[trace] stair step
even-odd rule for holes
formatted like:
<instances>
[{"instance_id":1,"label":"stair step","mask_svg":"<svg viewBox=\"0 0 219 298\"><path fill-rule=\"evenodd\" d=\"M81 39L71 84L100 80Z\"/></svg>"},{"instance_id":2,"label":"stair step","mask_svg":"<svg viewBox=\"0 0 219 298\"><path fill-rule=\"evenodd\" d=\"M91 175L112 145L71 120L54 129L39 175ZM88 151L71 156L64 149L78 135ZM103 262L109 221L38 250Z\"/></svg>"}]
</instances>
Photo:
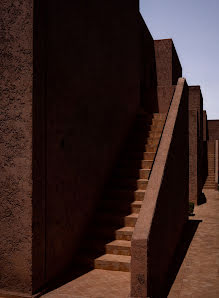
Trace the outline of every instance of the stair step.
<instances>
[{"instance_id":1,"label":"stair step","mask_svg":"<svg viewBox=\"0 0 219 298\"><path fill-rule=\"evenodd\" d=\"M145 169L127 168L117 168L115 172L115 177L122 177L133 178L148 179L150 173L150 169Z\"/></svg>"},{"instance_id":2,"label":"stair step","mask_svg":"<svg viewBox=\"0 0 219 298\"><path fill-rule=\"evenodd\" d=\"M158 145L159 141L160 141L160 137L158 138L148 138L147 141L147 145Z\"/></svg>"},{"instance_id":3,"label":"stair step","mask_svg":"<svg viewBox=\"0 0 219 298\"><path fill-rule=\"evenodd\" d=\"M120 163L119 167L126 167L142 169L150 169L153 163L153 160L132 160L124 159L120 161Z\"/></svg>"},{"instance_id":4,"label":"stair step","mask_svg":"<svg viewBox=\"0 0 219 298\"><path fill-rule=\"evenodd\" d=\"M150 125L149 130L150 131L156 131L162 133L163 127L164 127L164 123L163 122L161 123L154 123Z\"/></svg>"},{"instance_id":5,"label":"stair step","mask_svg":"<svg viewBox=\"0 0 219 298\"><path fill-rule=\"evenodd\" d=\"M160 119L165 120L166 119L167 113L153 113L153 118L156 119Z\"/></svg>"},{"instance_id":6,"label":"stair step","mask_svg":"<svg viewBox=\"0 0 219 298\"><path fill-rule=\"evenodd\" d=\"M134 213L131 214L127 216L125 216L125 226L128 227L135 227L136 221L137 223L138 214Z\"/></svg>"},{"instance_id":7,"label":"stair step","mask_svg":"<svg viewBox=\"0 0 219 298\"><path fill-rule=\"evenodd\" d=\"M156 126L157 125L162 126L163 124L163 127L165 123L165 119L161 119L153 118L151 124Z\"/></svg>"},{"instance_id":8,"label":"stair step","mask_svg":"<svg viewBox=\"0 0 219 298\"><path fill-rule=\"evenodd\" d=\"M141 145L145 145L150 144L155 145L153 144L158 144L160 139L160 135L158 136L149 136L145 133L141 132L137 133L133 134L135 135L130 135L130 137L128 138L126 147L128 147L130 143L133 143Z\"/></svg>"},{"instance_id":9,"label":"stair step","mask_svg":"<svg viewBox=\"0 0 219 298\"><path fill-rule=\"evenodd\" d=\"M106 254L124 255L129 256L131 255L130 249L131 247L131 241L123 240L115 240L107 244L106 245Z\"/></svg>"},{"instance_id":10,"label":"stair step","mask_svg":"<svg viewBox=\"0 0 219 298\"><path fill-rule=\"evenodd\" d=\"M128 189L143 190L145 190L147 186L148 182L148 180L147 179L143 179L127 178L119 178L115 179L115 177L112 182L113 186L116 187L121 188L119 187L124 187Z\"/></svg>"},{"instance_id":11,"label":"stair step","mask_svg":"<svg viewBox=\"0 0 219 298\"><path fill-rule=\"evenodd\" d=\"M127 151L126 156L127 159L138 159L149 160L153 160L156 152L151 152L135 151Z\"/></svg>"},{"instance_id":12,"label":"stair step","mask_svg":"<svg viewBox=\"0 0 219 298\"><path fill-rule=\"evenodd\" d=\"M94 263L95 265L95 269L111 270L116 271L120 271L129 272L130 270L130 266L131 258L130 256L118 255L110 254L106 254L102 256L96 259L95 259Z\"/></svg>"},{"instance_id":13,"label":"stair step","mask_svg":"<svg viewBox=\"0 0 219 298\"><path fill-rule=\"evenodd\" d=\"M161 134L161 131L149 131L149 135L148 133L149 138L160 138Z\"/></svg>"},{"instance_id":14,"label":"stair step","mask_svg":"<svg viewBox=\"0 0 219 298\"><path fill-rule=\"evenodd\" d=\"M142 205L142 201L134 201L131 205L132 212L138 214L140 211Z\"/></svg>"},{"instance_id":15,"label":"stair step","mask_svg":"<svg viewBox=\"0 0 219 298\"><path fill-rule=\"evenodd\" d=\"M128 143L127 142L126 148L127 152L129 151L133 152L134 151L139 151L143 152L141 151L150 152L156 152L157 148L157 144L155 145L156 144L151 145L153 144L147 144L143 142L144 143L137 143L133 141L132 141Z\"/></svg>"},{"instance_id":16,"label":"stair step","mask_svg":"<svg viewBox=\"0 0 219 298\"><path fill-rule=\"evenodd\" d=\"M119 240L126 240L130 241L132 237L132 235L134 231L134 227L123 227L123 228L116 230L116 239Z\"/></svg>"},{"instance_id":17,"label":"stair step","mask_svg":"<svg viewBox=\"0 0 219 298\"><path fill-rule=\"evenodd\" d=\"M132 191L134 190L118 189L110 189L107 194L107 198L115 200L122 200L120 199L129 200L129 201L132 200L132 201L137 200L139 201L144 199L145 194L145 190L138 190Z\"/></svg>"}]
</instances>

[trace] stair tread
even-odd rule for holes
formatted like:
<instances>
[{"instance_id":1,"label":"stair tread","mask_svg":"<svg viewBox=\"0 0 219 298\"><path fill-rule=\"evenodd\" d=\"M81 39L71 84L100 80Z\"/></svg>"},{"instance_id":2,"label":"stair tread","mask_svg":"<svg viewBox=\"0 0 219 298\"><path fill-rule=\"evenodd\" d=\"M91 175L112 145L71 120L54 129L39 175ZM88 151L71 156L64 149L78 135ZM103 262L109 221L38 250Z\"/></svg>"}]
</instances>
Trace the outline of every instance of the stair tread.
<instances>
[{"instance_id":1,"label":"stair tread","mask_svg":"<svg viewBox=\"0 0 219 298\"><path fill-rule=\"evenodd\" d=\"M106 244L108 246L113 246L126 247L130 248L131 246L131 241L125 240L115 240L111 242Z\"/></svg>"},{"instance_id":2,"label":"stair tread","mask_svg":"<svg viewBox=\"0 0 219 298\"><path fill-rule=\"evenodd\" d=\"M138 215L140 214L135 213L131 213L131 214L126 216L126 218L138 218Z\"/></svg>"},{"instance_id":3,"label":"stair tread","mask_svg":"<svg viewBox=\"0 0 219 298\"><path fill-rule=\"evenodd\" d=\"M115 231L120 232L129 233L133 233L134 229L134 227L125 227L121 228Z\"/></svg>"},{"instance_id":4,"label":"stair tread","mask_svg":"<svg viewBox=\"0 0 219 298\"><path fill-rule=\"evenodd\" d=\"M117 262L130 263L131 259L131 256L121 255L109 254L105 254L101 256L96 259L96 261L102 261Z\"/></svg>"},{"instance_id":5,"label":"stair tread","mask_svg":"<svg viewBox=\"0 0 219 298\"><path fill-rule=\"evenodd\" d=\"M137 206L142 205L142 201L135 201L131 203L133 204L131 205L136 205Z\"/></svg>"},{"instance_id":6,"label":"stair tread","mask_svg":"<svg viewBox=\"0 0 219 298\"><path fill-rule=\"evenodd\" d=\"M117 177L113 179L117 180L122 179L122 180L137 181L150 181L147 179L139 178L135 179L137 178L132 178L126 177L128 178L124 177Z\"/></svg>"},{"instance_id":7,"label":"stair tread","mask_svg":"<svg viewBox=\"0 0 219 298\"><path fill-rule=\"evenodd\" d=\"M154 160L152 159L136 159L138 158L134 159L130 159L132 160L125 158L122 160L127 161L131 161L129 162L134 161L140 161L138 160L145 161L150 161L150 162Z\"/></svg>"}]
</instances>

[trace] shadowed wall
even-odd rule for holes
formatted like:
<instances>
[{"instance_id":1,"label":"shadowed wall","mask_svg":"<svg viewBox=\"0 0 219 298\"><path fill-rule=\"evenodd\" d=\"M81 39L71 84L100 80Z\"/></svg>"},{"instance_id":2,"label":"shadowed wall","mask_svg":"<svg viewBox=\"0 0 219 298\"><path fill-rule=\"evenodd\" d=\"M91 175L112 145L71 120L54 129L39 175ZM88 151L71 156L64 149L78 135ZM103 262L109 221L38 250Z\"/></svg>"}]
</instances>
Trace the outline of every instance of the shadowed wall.
<instances>
[{"instance_id":1,"label":"shadowed wall","mask_svg":"<svg viewBox=\"0 0 219 298\"><path fill-rule=\"evenodd\" d=\"M1 159L1 200L0 287L6 290L28 293L36 292L48 282L63 272L70 265L91 216L96 206L140 104L144 103L144 98L150 99L146 90L156 84L156 78L153 41L148 29L140 17L138 1L128 0L102 2L98 0L88 2L74 1L65 1L65 5L59 1L35 1L33 14L33 1L24 0L17 3L9 1L1 1L1 12L4 17L1 21L3 30L1 42L1 92L2 96L1 107L1 143L3 155Z\"/></svg>"},{"instance_id":2,"label":"shadowed wall","mask_svg":"<svg viewBox=\"0 0 219 298\"><path fill-rule=\"evenodd\" d=\"M151 79L150 72L147 68L150 64L145 65L145 75L143 79L140 67L141 59L140 42L138 1L107 1L103 3L96 0L88 3L67 1L64 6L58 1L49 1L47 46L48 56L47 66L46 117L46 133L47 137L46 150L46 179L47 183L46 194L46 280L50 281L70 265L78 246L100 197L134 118L140 102L140 81L145 79L147 83ZM145 54L148 62L154 49L152 42L145 40L147 46ZM151 40L150 32L146 32L144 38Z\"/></svg>"}]
</instances>

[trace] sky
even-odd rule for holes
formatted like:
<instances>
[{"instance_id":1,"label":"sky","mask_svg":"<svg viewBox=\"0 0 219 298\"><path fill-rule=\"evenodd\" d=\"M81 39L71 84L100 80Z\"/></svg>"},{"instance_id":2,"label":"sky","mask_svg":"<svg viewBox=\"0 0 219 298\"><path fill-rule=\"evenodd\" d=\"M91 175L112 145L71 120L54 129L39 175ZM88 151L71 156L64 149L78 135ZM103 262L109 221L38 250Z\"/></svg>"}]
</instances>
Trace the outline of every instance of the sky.
<instances>
[{"instance_id":1,"label":"sky","mask_svg":"<svg viewBox=\"0 0 219 298\"><path fill-rule=\"evenodd\" d=\"M200 85L203 97L204 108L207 112L208 119L219 119L219 0L140 0L140 11L154 39L161 39L172 38L182 66L183 74L187 81L188 85Z\"/></svg>"}]
</instances>

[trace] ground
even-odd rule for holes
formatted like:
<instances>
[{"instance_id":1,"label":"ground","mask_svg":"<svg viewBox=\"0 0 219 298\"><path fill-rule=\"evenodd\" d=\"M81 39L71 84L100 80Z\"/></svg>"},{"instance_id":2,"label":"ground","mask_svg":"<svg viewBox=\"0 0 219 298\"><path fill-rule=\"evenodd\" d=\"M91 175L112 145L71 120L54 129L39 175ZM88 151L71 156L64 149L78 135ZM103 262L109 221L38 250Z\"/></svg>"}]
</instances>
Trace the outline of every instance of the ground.
<instances>
[{"instance_id":1,"label":"ground","mask_svg":"<svg viewBox=\"0 0 219 298\"><path fill-rule=\"evenodd\" d=\"M170 298L180 298L184 297L199 298L219 298L219 192L215 190L205 190L206 202L200 206L196 206L194 212L195 216L190 216L188 227L188 234L185 238L185 242L182 246L181 257L185 257L181 262L179 259L180 268L168 296ZM130 290L130 273L104 270L93 270L88 273L47 294L42 296L46 298L68 298L72 297L77 298L125 298L129 296Z\"/></svg>"}]
</instances>

